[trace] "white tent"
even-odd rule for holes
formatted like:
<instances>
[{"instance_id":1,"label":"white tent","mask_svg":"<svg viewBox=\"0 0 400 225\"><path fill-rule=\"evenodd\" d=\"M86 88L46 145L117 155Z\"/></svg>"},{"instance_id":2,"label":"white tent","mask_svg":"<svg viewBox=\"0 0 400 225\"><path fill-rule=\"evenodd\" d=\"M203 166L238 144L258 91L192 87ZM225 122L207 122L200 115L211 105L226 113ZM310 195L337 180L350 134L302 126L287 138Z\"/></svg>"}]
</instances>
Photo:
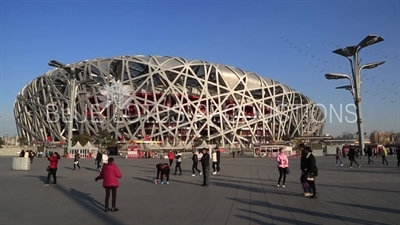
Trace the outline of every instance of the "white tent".
<instances>
[{"instance_id":1,"label":"white tent","mask_svg":"<svg viewBox=\"0 0 400 225\"><path fill-rule=\"evenodd\" d=\"M88 143L84 146L82 146L86 149L97 149L97 147L96 147L89 142L86 142Z\"/></svg>"},{"instance_id":2,"label":"white tent","mask_svg":"<svg viewBox=\"0 0 400 225\"><path fill-rule=\"evenodd\" d=\"M73 148L68 149L68 154L70 157L71 158L77 153L79 154L81 158L88 158L96 154L97 154L98 149L89 142L84 146L83 147L79 141L72 147Z\"/></svg>"},{"instance_id":3,"label":"white tent","mask_svg":"<svg viewBox=\"0 0 400 225\"><path fill-rule=\"evenodd\" d=\"M80 144L79 140L72 148L71 146L71 149L78 150L84 149L84 147Z\"/></svg>"}]
</instances>

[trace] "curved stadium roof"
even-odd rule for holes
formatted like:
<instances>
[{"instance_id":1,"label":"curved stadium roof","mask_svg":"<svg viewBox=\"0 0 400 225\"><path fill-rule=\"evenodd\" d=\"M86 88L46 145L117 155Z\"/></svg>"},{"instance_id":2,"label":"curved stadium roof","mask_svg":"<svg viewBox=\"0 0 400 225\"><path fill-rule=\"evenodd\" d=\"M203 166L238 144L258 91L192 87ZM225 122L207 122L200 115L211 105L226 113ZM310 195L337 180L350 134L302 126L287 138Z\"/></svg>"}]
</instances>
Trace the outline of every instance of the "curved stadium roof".
<instances>
[{"instance_id":1,"label":"curved stadium roof","mask_svg":"<svg viewBox=\"0 0 400 225\"><path fill-rule=\"evenodd\" d=\"M301 93L281 83L238 68L199 60L187 60L183 58L173 57L136 55L138 56L123 56L111 58L99 58L66 65L83 70L76 77L78 81L95 80L97 85L83 84L78 86L79 91L87 94L78 94L76 99L77 105L76 116L85 122L74 121L74 129L95 134L99 129L107 129L119 137L123 136L127 138L149 136L154 140L169 142L173 145L181 142L188 144L196 138L206 136L212 141L223 145L234 144L245 145L250 142L254 143L266 136L271 136L275 139L280 139L286 135L292 136L308 134L322 134L324 122L317 122L325 117L323 113L313 101ZM53 69L36 78L22 89L15 102L14 110L19 135L26 137L30 140L45 140L49 134L54 140L65 139L67 126L64 121L49 122L46 105L50 104L65 108L67 98L71 93L69 82L72 78L65 69ZM99 107L99 96L104 95L103 87L118 83L130 93L129 100L137 109L120 113L113 107L113 113L104 114L104 107ZM165 118L173 116L178 110L182 121L162 122ZM125 122L114 120L117 115L123 116ZM96 124L92 121L94 114L99 115ZM96 113L87 113L88 104ZM198 109L212 105L215 109ZM150 109L142 109L144 105L152 105ZM150 126L155 120L158 125Z\"/></svg>"}]
</instances>

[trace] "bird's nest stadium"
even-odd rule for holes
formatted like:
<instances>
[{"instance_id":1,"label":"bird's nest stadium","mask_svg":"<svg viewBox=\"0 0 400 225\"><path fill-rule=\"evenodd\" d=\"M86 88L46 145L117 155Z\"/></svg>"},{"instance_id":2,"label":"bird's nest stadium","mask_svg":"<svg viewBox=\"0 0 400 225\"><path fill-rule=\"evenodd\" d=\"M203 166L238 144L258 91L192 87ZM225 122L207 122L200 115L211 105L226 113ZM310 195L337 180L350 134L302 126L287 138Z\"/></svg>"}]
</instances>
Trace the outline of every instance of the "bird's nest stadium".
<instances>
[{"instance_id":1,"label":"bird's nest stadium","mask_svg":"<svg viewBox=\"0 0 400 225\"><path fill-rule=\"evenodd\" d=\"M84 132L95 134L100 130L106 129L120 140L137 139L145 139L174 145L189 145L200 139L207 139L211 144L245 146L251 143L259 143L268 138L272 140L280 140L286 136L322 135L325 115L322 109L313 101L301 93L279 82L234 67L197 60L192 61L177 57L149 56L136 55L111 58L100 58L82 61L51 70L33 80L22 89L15 100L14 111L18 134L30 141L46 141L50 138L55 141L67 140L70 117L73 117L73 135Z\"/></svg>"}]
</instances>

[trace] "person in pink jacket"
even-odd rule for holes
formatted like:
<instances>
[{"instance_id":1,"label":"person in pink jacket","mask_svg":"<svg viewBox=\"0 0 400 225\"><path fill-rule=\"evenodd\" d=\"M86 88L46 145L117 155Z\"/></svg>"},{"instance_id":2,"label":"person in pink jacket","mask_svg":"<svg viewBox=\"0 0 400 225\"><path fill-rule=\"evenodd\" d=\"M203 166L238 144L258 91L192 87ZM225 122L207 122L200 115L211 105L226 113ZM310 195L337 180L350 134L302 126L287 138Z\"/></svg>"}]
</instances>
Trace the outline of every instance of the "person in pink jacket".
<instances>
[{"instance_id":1,"label":"person in pink jacket","mask_svg":"<svg viewBox=\"0 0 400 225\"><path fill-rule=\"evenodd\" d=\"M285 187L286 175L288 172L289 165L289 161L287 156L284 152L284 149L282 148L280 149L279 150L279 154L278 154L276 159L278 164L279 177L277 186L279 187L283 175L282 187Z\"/></svg>"},{"instance_id":2,"label":"person in pink jacket","mask_svg":"<svg viewBox=\"0 0 400 225\"><path fill-rule=\"evenodd\" d=\"M114 160L112 157L108 158L108 163L103 165L103 167L98 177L95 178L95 182L101 179L103 180L103 186L105 189L106 194L105 199L105 212L109 211L114 212L119 210L116 206L117 189L119 185L118 179L122 178L122 175L117 165L115 163L114 165ZM110 191L112 195L112 207L110 211L109 205Z\"/></svg>"}]
</instances>

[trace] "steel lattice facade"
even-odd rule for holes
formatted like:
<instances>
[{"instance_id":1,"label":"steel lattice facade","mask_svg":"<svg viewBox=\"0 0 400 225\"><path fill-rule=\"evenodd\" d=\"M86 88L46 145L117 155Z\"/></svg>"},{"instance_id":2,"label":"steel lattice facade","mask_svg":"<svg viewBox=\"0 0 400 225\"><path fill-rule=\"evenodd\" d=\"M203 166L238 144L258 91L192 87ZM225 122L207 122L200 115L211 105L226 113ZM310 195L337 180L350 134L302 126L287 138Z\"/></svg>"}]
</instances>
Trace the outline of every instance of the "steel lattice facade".
<instances>
[{"instance_id":1,"label":"steel lattice facade","mask_svg":"<svg viewBox=\"0 0 400 225\"><path fill-rule=\"evenodd\" d=\"M65 69L54 69L35 79L25 86L17 96L14 107L15 118L19 136L25 137L30 141L60 140L66 140L68 127L68 122L71 112L67 110L72 91L76 92L75 118L73 122L74 133L83 132L94 134L103 129L107 129L120 139L149 138L173 145L191 145L197 138L206 137L212 143L220 144L221 146L234 145L246 146L250 143L257 143L269 136L276 140L285 136L321 135L324 125L324 113L317 104L301 93L279 82L234 67L197 60L190 61L183 58L139 55L110 58L99 58L66 65L82 69L76 76L78 82L93 79L97 84L81 84L73 91L70 85L71 76ZM124 107L113 104L118 100L123 100Z\"/></svg>"}]
</instances>

